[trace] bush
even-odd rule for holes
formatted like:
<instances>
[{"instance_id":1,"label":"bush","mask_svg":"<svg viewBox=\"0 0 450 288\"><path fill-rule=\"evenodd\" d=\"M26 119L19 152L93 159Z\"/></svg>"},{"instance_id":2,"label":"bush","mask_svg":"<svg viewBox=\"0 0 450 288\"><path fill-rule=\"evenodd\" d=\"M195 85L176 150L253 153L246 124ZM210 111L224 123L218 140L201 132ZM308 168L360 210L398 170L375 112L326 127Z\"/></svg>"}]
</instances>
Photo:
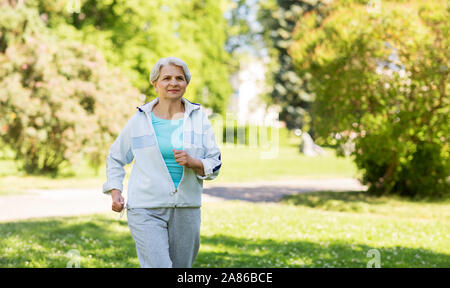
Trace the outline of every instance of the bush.
<instances>
[{"instance_id":1,"label":"bush","mask_svg":"<svg viewBox=\"0 0 450 288\"><path fill-rule=\"evenodd\" d=\"M99 165L105 159L108 147L120 131L124 124L136 107L130 103L138 102L139 92L128 83L117 71L108 69L102 55L91 46L87 47L76 42L60 41L50 35L35 10L22 7L12 7L4 3L0 10L0 80L0 138L15 151L15 155L24 170L29 173L56 173L61 166L86 156L94 167Z\"/></svg>"},{"instance_id":2,"label":"bush","mask_svg":"<svg viewBox=\"0 0 450 288\"><path fill-rule=\"evenodd\" d=\"M449 120L450 110L448 91L448 65L449 61L448 12L445 1L412 1L385 1L378 12L367 12L367 6L356 1L332 2L328 7L329 12L324 21L316 12L309 13L297 23L296 40L290 50L300 74L310 80L317 97L313 106L313 126L319 137L326 139L331 135L342 132L357 135L354 140L355 148L352 154L358 167L364 171L363 183L369 185L369 193L378 195L387 194L396 194L414 197L437 197L450 195L449 178L450 152L448 143L450 132ZM340 137L338 144L347 142L349 137ZM319 22L324 25L316 26Z\"/></svg>"},{"instance_id":3,"label":"bush","mask_svg":"<svg viewBox=\"0 0 450 288\"><path fill-rule=\"evenodd\" d=\"M422 142L417 145L417 149L412 155L412 160L404 165L399 173L399 179L395 184L394 189L402 192L402 195L409 196L421 195L424 194L429 197L435 198L449 196L449 192L448 173L450 171L449 162L445 162L444 157L440 155L444 148L439 143L427 142ZM424 193L421 191L428 191L428 193Z\"/></svg>"}]
</instances>

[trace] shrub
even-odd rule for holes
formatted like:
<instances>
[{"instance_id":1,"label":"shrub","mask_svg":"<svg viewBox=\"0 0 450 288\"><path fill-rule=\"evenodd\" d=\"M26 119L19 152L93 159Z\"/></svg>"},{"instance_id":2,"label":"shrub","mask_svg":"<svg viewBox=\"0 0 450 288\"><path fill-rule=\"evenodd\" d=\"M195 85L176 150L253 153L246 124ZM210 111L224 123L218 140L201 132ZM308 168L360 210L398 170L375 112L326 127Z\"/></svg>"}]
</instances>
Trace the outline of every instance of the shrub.
<instances>
[{"instance_id":1,"label":"shrub","mask_svg":"<svg viewBox=\"0 0 450 288\"><path fill-rule=\"evenodd\" d=\"M324 139L335 133L351 132L358 136L354 140L355 148L352 154L358 167L364 171L363 183L369 185L369 194L396 194L420 197L450 196L449 168L450 162L448 141L450 133L449 119L450 111L448 92L448 65L449 61L448 10L446 1L412 1L385 1L378 12L367 11L367 6L356 1L332 2L325 20L315 12L309 13L298 22L294 43L290 52L301 75L311 79L311 84L317 96L312 109L314 114L313 123L318 136ZM338 142L345 143L349 137L341 137Z\"/></svg>"},{"instance_id":2,"label":"shrub","mask_svg":"<svg viewBox=\"0 0 450 288\"><path fill-rule=\"evenodd\" d=\"M29 173L56 173L61 166L86 156L94 167L99 165L106 156L108 147L120 131L126 120L135 109L133 102L138 102L139 92L129 84L127 80L120 76L119 71L109 69L101 54L91 46L85 46L76 42L60 41L50 35L35 10L24 7L12 7L4 3L0 10L0 105L0 138L15 151L15 155L24 170Z\"/></svg>"}]
</instances>

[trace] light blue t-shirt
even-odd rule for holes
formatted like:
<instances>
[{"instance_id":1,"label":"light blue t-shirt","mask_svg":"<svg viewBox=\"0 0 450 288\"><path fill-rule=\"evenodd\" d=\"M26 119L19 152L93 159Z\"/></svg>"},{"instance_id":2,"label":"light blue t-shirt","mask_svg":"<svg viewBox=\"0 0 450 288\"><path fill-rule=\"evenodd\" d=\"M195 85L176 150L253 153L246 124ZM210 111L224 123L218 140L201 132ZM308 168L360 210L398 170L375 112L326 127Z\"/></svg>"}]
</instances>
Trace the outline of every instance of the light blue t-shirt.
<instances>
[{"instance_id":1,"label":"light blue t-shirt","mask_svg":"<svg viewBox=\"0 0 450 288\"><path fill-rule=\"evenodd\" d=\"M183 167L176 162L172 149L181 150L183 149L183 118L175 120L170 120L159 118L152 113L151 112L152 119L152 123L154 128L158 143L159 148L161 152L163 158L168 169L171 177L176 188L178 185L181 180L183 172Z\"/></svg>"}]
</instances>

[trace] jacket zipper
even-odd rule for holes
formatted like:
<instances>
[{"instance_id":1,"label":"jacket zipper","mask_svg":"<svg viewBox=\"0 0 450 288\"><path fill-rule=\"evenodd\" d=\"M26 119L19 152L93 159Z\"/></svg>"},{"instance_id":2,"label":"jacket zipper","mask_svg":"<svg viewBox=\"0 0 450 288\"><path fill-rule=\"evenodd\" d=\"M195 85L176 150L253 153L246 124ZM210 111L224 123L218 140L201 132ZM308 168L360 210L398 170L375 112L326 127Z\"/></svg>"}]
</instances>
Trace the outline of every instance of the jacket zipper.
<instances>
[{"instance_id":1,"label":"jacket zipper","mask_svg":"<svg viewBox=\"0 0 450 288\"><path fill-rule=\"evenodd\" d=\"M156 144L157 149L159 153L158 153L167 173L168 179L171 181L169 181L171 184L173 188L173 192L171 193L176 193L177 191L176 187L175 187L169 171L166 164L165 163L159 148L159 145L158 140L155 133L154 128L152 124L151 119L146 111L144 111L145 114L147 118L150 123L149 123L155 138Z\"/></svg>"},{"instance_id":2,"label":"jacket zipper","mask_svg":"<svg viewBox=\"0 0 450 288\"><path fill-rule=\"evenodd\" d=\"M146 111L142 110L142 112L146 114L147 120L148 120L153 133L155 136L156 144L158 152L159 152L160 158L164 166L168 176L169 181L172 185L173 189L174 189L172 193L177 193L178 191L178 187L175 187L175 186L171 177L167 166L165 163L159 148L159 144L154 129L151 119L151 118ZM184 115L183 126L183 148L185 148L184 138L185 134L185 127L186 119L187 119L189 115ZM181 184L185 174L185 166L183 166L183 174L178 186Z\"/></svg>"}]
</instances>

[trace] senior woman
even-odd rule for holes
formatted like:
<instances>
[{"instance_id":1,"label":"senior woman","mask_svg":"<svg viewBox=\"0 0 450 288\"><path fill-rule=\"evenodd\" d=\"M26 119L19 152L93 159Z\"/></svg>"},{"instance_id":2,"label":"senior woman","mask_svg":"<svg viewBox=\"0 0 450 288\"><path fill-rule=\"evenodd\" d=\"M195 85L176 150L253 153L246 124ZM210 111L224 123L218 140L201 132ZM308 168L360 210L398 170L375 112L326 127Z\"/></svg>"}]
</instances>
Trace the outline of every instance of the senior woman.
<instances>
[{"instance_id":1,"label":"senior woman","mask_svg":"<svg viewBox=\"0 0 450 288\"><path fill-rule=\"evenodd\" d=\"M200 242L200 228L201 216L200 211L203 180L211 180L218 176L221 165L221 154L216 144L211 126L206 114L200 109L200 105L188 101L183 96L190 81L191 75L185 62L175 57L161 58L151 69L150 79L158 95L156 99L139 107L137 112L127 123L111 147L107 159L107 180L103 187L103 192L112 196L112 210L118 212L126 208L129 228L136 245L137 254L141 267L191 267L198 253ZM126 206L122 195L125 172L123 167L131 162L135 159L129 181Z\"/></svg>"}]
</instances>

